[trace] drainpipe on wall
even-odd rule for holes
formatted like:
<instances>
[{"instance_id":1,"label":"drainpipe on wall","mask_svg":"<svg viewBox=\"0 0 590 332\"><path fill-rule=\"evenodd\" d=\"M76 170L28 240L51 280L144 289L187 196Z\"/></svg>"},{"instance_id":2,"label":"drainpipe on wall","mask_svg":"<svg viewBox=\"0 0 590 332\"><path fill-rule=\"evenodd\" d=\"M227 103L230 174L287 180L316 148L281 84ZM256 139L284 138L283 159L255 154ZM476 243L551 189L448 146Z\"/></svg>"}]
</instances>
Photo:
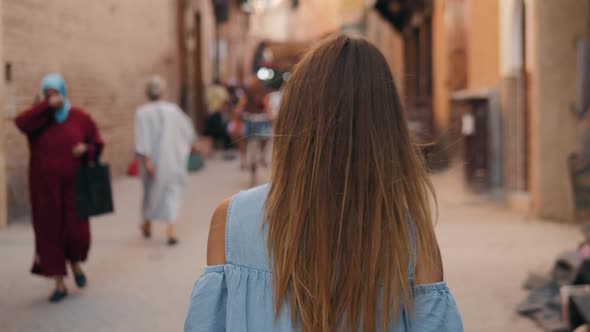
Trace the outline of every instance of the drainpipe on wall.
<instances>
[{"instance_id":1,"label":"drainpipe on wall","mask_svg":"<svg viewBox=\"0 0 590 332\"><path fill-rule=\"evenodd\" d=\"M220 23L215 22L215 46L214 50L215 54L214 59L214 67L213 78L214 82L220 80L221 65L220 56Z\"/></svg>"},{"instance_id":2,"label":"drainpipe on wall","mask_svg":"<svg viewBox=\"0 0 590 332\"><path fill-rule=\"evenodd\" d=\"M221 64L220 57L220 29L222 24L226 23L229 19L229 12L230 0L212 0L214 9L215 17L215 50L214 65L214 80L220 80L220 68Z\"/></svg>"},{"instance_id":3,"label":"drainpipe on wall","mask_svg":"<svg viewBox=\"0 0 590 332\"><path fill-rule=\"evenodd\" d=\"M586 43L585 71L583 89L583 94L581 106L581 110L585 113L590 107L590 0L588 1L587 10L588 10L587 15Z\"/></svg>"},{"instance_id":4,"label":"drainpipe on wall","mask_svg":"<svg viewBox=\"0 0 590 332\"><path fill-rule=\"evenodd\" d=\"M177 0L176 26L177 40L177 49L179 60L178 64L179 86L179 104L182 109L186 111L188 106L188 79L187 74L188 70L187 57L185 21L186 12L188 9L188 5L186 0Z\"/></svg>"},{"instance_id":5,"label":"drainpipe on wall","mask_svg":"<svg viewBox=\"0 0 590 332\"><path fill-rule=\"evenodd\" d=\"M7 194L6 177L5 154L5 149L4 144L0 144L0 228L7 226ZM4 76L0 77L0 137L4 137L4 100L3 96L4 86ZM2 0L0 0L0 64L4 64L3 53L3 47L2 34L3 24L2 19L3 15L2 10Z\"/></svg>"},{"instance_id":6,"label":"drainpipe on wall","mask_svg":"<svg viewBox=\"0 0 590 332\"><path fill-rule=\"evenodd\" d=\"M579 59L578 60L579 71L581 76L579 79L577 91L577 98L575 107L575 111L582 119L590 108L590 0L588 2L587 26L585 38L579 41L577 46Z\"/></svg>"}]
</instances>

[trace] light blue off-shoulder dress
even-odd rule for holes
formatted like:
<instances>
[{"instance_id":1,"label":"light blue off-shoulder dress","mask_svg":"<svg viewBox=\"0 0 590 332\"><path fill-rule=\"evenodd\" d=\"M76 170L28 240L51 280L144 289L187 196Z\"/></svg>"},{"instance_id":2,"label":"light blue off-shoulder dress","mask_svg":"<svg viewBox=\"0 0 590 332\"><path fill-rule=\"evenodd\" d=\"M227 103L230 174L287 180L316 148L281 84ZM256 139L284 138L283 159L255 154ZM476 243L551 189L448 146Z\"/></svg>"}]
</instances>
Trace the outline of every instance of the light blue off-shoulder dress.
<instances>
[{"instance_id":1,"label":"light blue off-shoulder dress","mask_svg":"<svg viewBox=\"0 0 590 332\"><path fill-rule=\"evenodd\" d=\"M238 332L296 331L292 324L289 307L284 304L277 320L274 319L272 288L272 281L267 250L266 232L262 222L264 206L268 191L268 184L236 195L230 204L226 227L226 265L208 266L197 281L192 292L189 309L185 324L185 332L225 331ZM402 314L397 324L387 330L395 332L459 332L463 331L461 318L453 297L445 282L415 286L415 312L412 320Z\"/></svg>"}]
</instances>

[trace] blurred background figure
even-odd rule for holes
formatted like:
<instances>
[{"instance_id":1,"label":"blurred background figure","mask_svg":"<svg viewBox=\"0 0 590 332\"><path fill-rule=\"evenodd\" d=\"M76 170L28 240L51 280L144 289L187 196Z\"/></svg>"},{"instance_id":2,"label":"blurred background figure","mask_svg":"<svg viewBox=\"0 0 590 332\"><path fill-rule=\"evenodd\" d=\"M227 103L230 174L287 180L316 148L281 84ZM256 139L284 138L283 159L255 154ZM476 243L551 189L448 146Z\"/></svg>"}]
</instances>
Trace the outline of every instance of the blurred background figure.
<instances>
[{"instance_id":1,"label":"blurred background figure","mask_svg":"<svg viewBox=\"0 0 590 332\"><path fill-rule=\"evenodd\" d=\"M229 152L232 146L232 142L227 130L227 116L230 111L231 105L230 106L231 101L228 89L217 80L212 85L206 89L206 101L208 113L203 134L206 138L206 145L209 151L215 147L215 143L218 141L222 142L225 153L224 157L228 159L232 159L232 155Z\"/></svg>"},{"instance_id":2,"label":"blurred background figure","mask_svg":"<svg viewBox=\"0 0 590 332\"><path fill-rule=\"evenodd\" d=\"M283 95L283 88L280 89L272 92L267 95L267 99L266 104L268 110L269 116L270 116L272 121L273 121L277 118L280 107L281 100Z\"/></svg>"},{"instance_id":3,"label":"blurred background figure","mask_svg":"<svg viewBox=\"0 0 590 332\"><path fill-rule=\"evenodd\" d=\"M81 163L81 158L97 159L103 148L103 143L93 119L80 108L72 107L68 99L64 80L60 75L52 74L44 78L42 84L43 101L18 116L15 121L18 128L27 136L31 155L30 160L29 175L33 223L35 234L35 257L32 273L56 279L55 289L48 301L59 302L69 295L63 279L67 274L66 261L70 262L77 286L81 288L85 287L87 279L79 264L87 259L91 236L89 222L78 217L75 212L75 174Z\"/></svg>"},{"instance_id":4,"label":"blurred background figure","mask_svg":"<svg viewBox=\"0 0 590 332\"><path fill-rule=\"evenodd\" d=\"M167 233L169 245L174 245L178 243L175 226L182 200L186 181L188 159L191 151L196 150L196 134L190 119L176 104L162 100L165 91L166 83L161 77L156 76L149 81L146 92L150 102L140 107L136 112L135 125L135 144L137 156L140 161L144 192L142 212L144 220L141 228L145 238L151 238L151 223L155 221L165 222L168 226Z\"/></svg>"},{"instance_id":5,"label":"blurred background figure","mask_svg":"<svg viewBox=\"0 0 590 332\"><path fill-rule=\"evenodd\" d=\"M246 130L243 117L245 109L248 99L243 89L240 88L235 90L235 104L232 109L230 116L230 120L228 124L227 131L231 138L234 145L238 148L240 159L240 167L242 170L246 168L246 139L245 141Z\"/></svg>"},{"instance_id":6,"label":"blurred background figure","mask_svg":"<svg viewBox=\"0 0 590 332\"><path fill-rule=\"evenodd\" d=\"M260 144L260 153L258 154L259 160L248 160L247 163L258 163L264 167L267 167L266 154L266 148L267 148L272 129L271 122L271 117L268 112L267 103L266 105L268 91L263 87L258 79L254 79L251 83L247 92L247 103L246 103L244 116L245 122L245 133L247 140L259 140Z\"/></svg>"}]
</instances>

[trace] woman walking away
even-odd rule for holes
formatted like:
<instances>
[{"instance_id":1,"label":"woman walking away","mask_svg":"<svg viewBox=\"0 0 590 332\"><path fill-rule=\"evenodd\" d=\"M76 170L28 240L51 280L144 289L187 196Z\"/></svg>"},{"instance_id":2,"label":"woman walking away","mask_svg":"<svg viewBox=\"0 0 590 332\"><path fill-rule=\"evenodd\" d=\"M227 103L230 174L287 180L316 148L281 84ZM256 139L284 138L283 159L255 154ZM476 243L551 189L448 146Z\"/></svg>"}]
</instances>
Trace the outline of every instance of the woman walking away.
<instances>
[{"instance_id":1,"label":"woman walking away","mask_svg":"<svg viewBox=\"0 0 590 332\"><path fill-rule=\"evenodd\" d=\"M302 60L287 84L277 121L270 184L240 193L222 204L213 215L208 244L208 266L194 287L184 331L292 331L315 332L340 331L397 331L459 332L463 330L460 316L454 300L443 279L442 264L431 218L430 195L432 187L417 149L412 144L393 78L385 59L376 47L361 39L339 36L322 43Z\"/></svg>"},{"instance_id":2,"label":"woman walking away","mask_svg":"<svg viewBox=\"0 0 590 332\"><path fill-rule=\"evenodd\" d=\"M28 138L30 153L29 181L33 223L35 235L35 256L32 273L56 279L56 286L49 302L61 302L68 294L63 278L67 275L66 261L70 262L77 286L82 288L86 285L87 279L79 264L87 259L91 237L89 221L76 216L74 182L76 172L83 159L97 159L102 150L103 143L93 119L80 108L72 107L67 97L65 82L61 76L53 74L43 78L42 87L44 100L16 117L16 125Z\"/></svg>"},{"instance_id":3,"label":"woman walking away","mask_svg":"<svg viewBox=\"0 0 590 332\"><path fill-rule=\"evenodd\" d=\"M142 210L144 220L141 227L144 237L149 238L151 234L151 223L155 221L167 223L168 244L172 246L178 243L175 226L183 197L187 173L187 165L191 150L196 150L195 145L196 135L191 120L177 105L162 100L165 89L165 81L159 77L153 77L148 84L146 92L150 102L140 107L136 112L135 125L135 140L136 152L142 166L141 173L144 190L144 196Z\"/></svg>"},{"instance_id":4,"label":"woman walking away","mask_svg":"<svg viewBox=\"0 0 590 332\"><path fill-rule=\"evenodd\" d=\"M245 121L246 136L248 140L258 140L260 144L260 151L259 160L246 160L246 166L249 166L253 163L259 163L262 167L267 167L266 156L266 149L268 145L269 139L272 133L272 128L271 117L267 108L266 101L267 92L258 79L254 79L250 85L247 95L247 102L244 115Z\"/></svg>"}]
</instances>

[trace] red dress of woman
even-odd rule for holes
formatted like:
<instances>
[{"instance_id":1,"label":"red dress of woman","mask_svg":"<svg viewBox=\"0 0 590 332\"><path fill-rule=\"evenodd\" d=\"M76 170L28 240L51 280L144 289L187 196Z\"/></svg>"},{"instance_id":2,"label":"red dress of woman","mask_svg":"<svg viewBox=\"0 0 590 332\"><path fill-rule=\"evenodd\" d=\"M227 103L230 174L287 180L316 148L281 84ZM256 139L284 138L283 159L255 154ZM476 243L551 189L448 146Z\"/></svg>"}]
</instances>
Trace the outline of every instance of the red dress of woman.
<instances>
[{"instance_id":1,"label":"red dress of woman","mask_svg":"<svg viewBox=\"0 0 590 332\"><path fill-rule=\"evenodd\" d=\"M30 153L29 181L35 239L35 257L32 273L48 277L58 277L67 275L66 261L74 263L85 261L89 252L91 236L88 219L79 219L75 212L74 178L82 158L76 158L72 152L79 143L85 143L88 157L92 158L101 152L103 143L96 126L91 117L79 108L71 107L66 120L59 124L54 118L54 112L49 106L47 102L43 102L20 114L16 119L16 125L28 138Z\"/></svg>"}]
</instances>

